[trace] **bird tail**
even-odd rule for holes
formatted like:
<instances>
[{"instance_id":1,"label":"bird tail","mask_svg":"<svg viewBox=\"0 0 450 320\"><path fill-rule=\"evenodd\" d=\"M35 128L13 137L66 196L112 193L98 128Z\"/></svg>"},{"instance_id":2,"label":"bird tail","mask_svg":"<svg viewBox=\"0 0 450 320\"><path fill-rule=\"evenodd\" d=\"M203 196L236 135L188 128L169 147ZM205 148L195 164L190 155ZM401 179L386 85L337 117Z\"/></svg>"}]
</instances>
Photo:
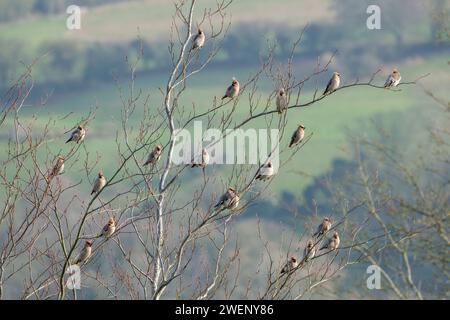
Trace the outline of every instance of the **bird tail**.
<instances>
[{"instance_id":1,"label":"bird tail","mask_svg":"<svg viewBox=\"0 0 450 320\"><path fill-rule=\"evenodd\" d=\"M72 138L70 138L64 143L69 143L71 140L72 142Z\"/></svg>"},{"instance_id":2,"label":"bird tail","mask_svg":"<svg viewBox=\"0 0 450 320\"><path fill-rule=\"evenodd\" d=\"M289 147L290 149L293 145L293 141L291 141L289 145Z\"/></svg>"},{"instance_id":3,"label":"bird tail","mask_svg":"<svg viewBox=\"0 0 450 320\"><path fill-rule=\"evenodd\" d=\"M91 195L95 193L95 190L92 190Z\"/></svg>"},{"instance_id":4,"label":"bird tail","mask_svg":"<svg viewBox=\"0 0 450 320\"><path fill-rule=\"evenodd\" d=\"M228 95L225 95L220 99L222 100L228 97L226 96Z\"/></svg>"},{"instance_id":5,"label":"bird tail","mask_svg":"<svg viewBox=\"0 0 450 320\"><path fill-rule=\"evenodd\" d=\"M327 245L325 245L319 249L319 251L327 248Z\"/></svg>"}]
</instances>

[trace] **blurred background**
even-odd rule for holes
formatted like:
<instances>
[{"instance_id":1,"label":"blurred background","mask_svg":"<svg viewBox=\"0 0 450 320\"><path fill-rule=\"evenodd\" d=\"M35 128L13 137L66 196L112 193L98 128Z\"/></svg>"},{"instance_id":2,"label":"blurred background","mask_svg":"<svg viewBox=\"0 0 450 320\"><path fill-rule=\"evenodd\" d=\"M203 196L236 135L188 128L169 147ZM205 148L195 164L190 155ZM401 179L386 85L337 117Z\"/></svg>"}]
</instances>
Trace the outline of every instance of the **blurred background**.
<instances>
[{"instance_id":1,"label":"blurred background","mask_svg":"<svg viewBox=\"0 0 450 320\"><path fill-rule=\"evenodd\" d=\"M425 127L439 120L440 114L434 111L433 102L421 87L428 89L446 101L450 99L449 93L450 67L449 18L450 0L380 0L376 1L356 0L235 0L227 10L232 24L218 55L204 71L192 79L183 101L194 101L201 108L207 108L213 97L222 95L231 78L246 79L257 69L270 44L276 44L275 59L281 63L286 63L292 47L304 26L309 24L294 60L296 78L300 79L314 72L319 61L323 65L336 50L336 56L327 72L304 88L300 101L310 99L316 86L322 91L334 70L341 72L343 84L349 84L357 80L366 81L381 67L374 83L382 85L394 66L401 71L403 82L413 81L424 74L432 73L421 81L421 86L401 86L401 93L362 87L337 93L332 97L291 115L297 118L288 125L288 132L301 120L314 135L293 161L280 171L270 188L270 194L240 217L237 226L238 237L247 240L241 244L243 254L249 259L242 262L243 271L251 269L251 259L260 255L255 248L254 225L259 218L264 220L263 236L276 248L283 250L279 235L288 231L300 232L305 219L330 211L334 205L324 184L339 182L347 175L355 160L351 136L371 137L377 134L380 126L390 134L388 143L406 154L405 159L413 161L417 146L425 139ZM136 87L151 95L153 103L160 105L158 89L165 86L170 59L167 48L174 5L168 0L0 0L0 91L4 92L24 69L24 65L38 59L33 71L34 89L22 113L24 117L37 117L37 124L44 124L48 115L61 120L53 125L62 132L71 128L75 120L63 118L67 113L86 114L93 108L97 108L96 117L90 124L88 150L102 154L103 168L116 165L113 127L120 123L120 104L118 83L126 84L130 77L126 59L131 60L137 56L142 40L144 57L138 67ZM72 3L82 7L81 30L66 29L66 7ZM369 30L366 26L367 6L375 3L381 7L381 30ZM363 285L359 290L346 292L345 298L364 297L368 292ZM259 90L267 95L277 89L271 82L263 81ZM364 271L353 273L352 281L364 283L366 275ZM200 1L198 9L214 5L214 1ZM336 297L335 293L325 292L320 297ZM1 132L0 138L6 143L7 133ZM244 111L246 100L242 99L241 106ZM345 286L344 281L332 285ZM348 280L348 272L341 277Z\"/></svg>"}]
</instances>

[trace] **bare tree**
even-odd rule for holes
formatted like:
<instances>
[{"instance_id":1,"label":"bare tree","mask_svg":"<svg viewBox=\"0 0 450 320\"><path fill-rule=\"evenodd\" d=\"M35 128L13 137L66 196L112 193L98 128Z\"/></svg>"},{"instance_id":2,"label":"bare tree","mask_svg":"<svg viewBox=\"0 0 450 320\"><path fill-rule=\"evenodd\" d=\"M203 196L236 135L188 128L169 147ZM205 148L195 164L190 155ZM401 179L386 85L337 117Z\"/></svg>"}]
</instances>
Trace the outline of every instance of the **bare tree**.
<instances>
[{"instance_id":1,"label":"bare tree","mask_svg":"<svg viewBox=\"0 0 450 320\"><path fill-rule=\"evenodd\" d=\"M286 251L276 256L260 235L261 260L254 267L266 279L263 287L244 286L239 281L241 255L238 242L231 240L235 220L264 195L274 177L263 182L256 181L262 165L266 165L278 147L284 160L280 167L293 160L298 151L313 139L313 132L307 134L299 145L291 149L287 148L291 132L284 132L290 115L300 108L307 108L324 99L333 99L333 94L321 95L324 86L317 85L312 97L302 96L302 88L328 71L333 55L325 65L317 64L314 72L298 80L293 69L294 52L301 43L305 28L292 46L292 52L286 64L275 61L272 46L261 60L261 68L240 83L239 95L231 99L220 100L213 96L207 109L192 100L188 106L183 97L189 89L189 82L198 72L203 72L216 55L231 23L226 12L232 1L222 1L196 15L196 0L176 2L174 10L168 50L172 62L165 87L159 89L157 100L161 104L152 104L150 95L135 87L136 71L143 53L134 61L127 61L131 77L126 86L115 79L122 104L120 124L115 133L115 168L103 168L101 155L88 152L90 125L96 114L96 109L74 121L74 127L59 131L52 128L57 119L49 119L43 130L37 130L34 118L21 119L20 113L33 86L32 65L27 67L26 73L11 87L2 100L3 108L0 125L11 128L8 138L8 148L2 158L1 178L3 207L0 223L0 297L20 297L24 299L78 298L77 291L67 288L70 266L78 262L83 274L83 289L96 297L139 299L184 298L199 299L250 297L265 299L299 299L337 276L341 270L371 256L361 248L383 237L390 237L391 230L385 227L380 234L373 232L360 237L368 220L352 219L352 213L363 206L374 206L366 200L344 205L333 213L333 227L320 237L311 238L315 230L305 221L307 232L299 239L292 234ZM258 119L264 119L267 128L275 128L280 132L279 141L271 141L273 147L265 160L257 164L232 164L222 171L214 165L201 169L192 168L190 163L174 165L178 129L187 128L199 119L205 128L221 128L223 141L231 132L250 127ZM365 86L385 91L381 81L377 84L378 70L364 82L358 80L340 86L336 91ZM68 134L79 126L87 131L83 141L62 144L61 133ZM289 100L287 110L279 116L275 103L276 94L282 86ZM336 250L325 249L318 252L335 230L339 232L341 243ZM271 81L275 90L267 97L260 94L258 84L264 79ZM77 171L78 181L73 181L60 174L56 159L64 159L64 172ZM204 47L195 48L191 45L199 27L207 35ZM282 275L280 271L290 253L297 256L298 264ZM309 238L317 252L314 257L301 256ZM81 259L76 259L86 240L93 241L92 250ZM95 188L92 196L88 195L100 171L106 179L105 185ZM114 232L106 238L102 229L110 218L115 224ZM143 165L158 144L161 156L152 157L148 166ZM246 107L245 117L239 116L237 110ZM411 230L401 230L401 234L411 235ZM73 119L73 115L68 113L63 119ZM400 85L416 84L417 79ZM199 175L200 179L191 179L189 175ZM355 250L361 253L353 256Z\"/></svg>"}]
</instances>

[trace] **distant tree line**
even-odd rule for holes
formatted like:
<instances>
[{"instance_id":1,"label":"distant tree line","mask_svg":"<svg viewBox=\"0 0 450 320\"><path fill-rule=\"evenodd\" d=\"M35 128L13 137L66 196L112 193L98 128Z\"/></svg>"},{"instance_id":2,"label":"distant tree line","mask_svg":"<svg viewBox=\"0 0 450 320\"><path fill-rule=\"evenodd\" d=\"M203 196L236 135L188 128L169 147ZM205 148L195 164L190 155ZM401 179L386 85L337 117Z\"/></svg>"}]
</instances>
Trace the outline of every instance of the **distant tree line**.
<instances>
[{"instance_id":1,"label":"distant tree line","mask_svg":"<svg viewBox=\"0 0 450 320\"><path fill-rule=\"evenodd\" d=\"M31 14L52 14L64 12L69 5L74 4L82 6L93 6L123 1L125 0L77 0L75 4L73 0L9 0L0 2L0 22L11 21L24 17Z\"/></svg>"},{"instance_id":2,"label":"distant tree line","mask_svg":"<svg viewBox=\"0 0 450 320\"><path fill-rule=\"evenodd\" d=\"M133 58L142 51L143 55L138 70L144 72L161 70L165 71L170 62L166 52L166 46L158 42L149 42L137 40L126 43L113 44L107 43L86 43L63 41L43 43L38 49L38 53L28 50L27 45L20 40L4 40L0 39L0 45L3 49L0 53L0 89L5 88L21 71L18 59L28 63L37 56L44 56L36 68L36 84L42 86L54 86L62 89L68 85L107 81L111 80L113 74L118 77L124 76L128 71L126 66L125 59ZM329 25L311 24L304 33L303 45L298 48L296 53L301 55L303 59L315 59L332 47L339 49L338 58L339 69L349 77L355 77L364 72L372 72L381 65L390 61L395 61L399 55L426 54L438 49L439 44L430 42L399 46L387 45L378 45L368 53L362 48L367 40L362 40L357 43L343 41L348 35L344 29L339 29ZM263 53L267 51L268 46L276 45L274 55L280 59L286 58L291 54L289 45L299 36L298 28L288 28L275 25L270 26L243 24L232 30L224 42L220 53L216 59L215 64L253 65L258 64ZM345 60L339 60L339 56L345 56ZM386 37L383 33L378 37Z\"/></svg>"}]
</instances>

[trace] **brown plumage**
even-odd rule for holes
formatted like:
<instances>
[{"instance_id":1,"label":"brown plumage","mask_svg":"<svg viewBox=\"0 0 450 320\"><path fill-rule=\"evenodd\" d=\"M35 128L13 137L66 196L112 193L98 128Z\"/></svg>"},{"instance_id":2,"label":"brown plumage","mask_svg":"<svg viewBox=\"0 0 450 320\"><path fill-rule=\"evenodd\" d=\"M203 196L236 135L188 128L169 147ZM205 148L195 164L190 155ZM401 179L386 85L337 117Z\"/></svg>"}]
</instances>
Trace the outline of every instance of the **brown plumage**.
<instances>
[{"instance_id":1,"label":"brown plumage","mask_svg":"<svg viewBox=\"0 0 450 320\"><path fill-rule=\"evenodd\" d=\"M85 241L85 244L82 250L78 256L76 260L75 264L82 264L86 262L90 257L92 253L92 241Z\"/></svg>"},{"instance_id":2,"label":"brown plumage","mask_svg":"<svg viewBox=\"0 0 450 320\"><path fill-rule=\"evenodd\" d=\"M106 184L106 179L102 172L100 171L98 174L98 176L94 183L93 189L92 190L91 195L95 193L98 193Z\"/></svg>"},{"instance_id":3,"label":"brown plumage","mask_svg":"<svg viewBox=\"0 0 450 320\"><path fill-rule=\"evenodd\" d=\"M65 164L64 166L65 157L61 155L60 155L56 158L56 162L51 171L48 178L50 178L54 177L63 173Z\"/></svg>"},{"instance_id":4,"label":"brown plumage","mask_svg":"<svg viewBox=\"0 0 450 320\"><path fill-rule=\"evenodd\" d=\"M114 218L112 217L110 217L108 223L103 227L101 236L107 238L111 237L113 233L114 233L116 228L116 224Z\"/></svg>"},{"instance_id":5,"label":"brown plumage","mask_svg":"<svg viewBox=\"0 0 450 320\"><path fill-rule=\"evenodd\" d=\"M155 147L149 155L146 161L143 165L154 164L159 160L162 152L162 146L160 145L156 145Z\"/></svg>"},{"instance_id":6,"label":"brown plumage","mask_svg":"<svg viewBox=\"0 0 450 320\"><path fill-rule=\"evenodd\" d=\"M332 251L336 250L339 247L340 243L340 239L338 234L339 233L335 231L333 234L333 235L328 241L320 250L327 249L331 250Z\"/></svg>"},{"instance_id":7,"label":"brown plumage","mask_svg":"<svg viewBox=\"0 0 450 320\"><path fill-rule=\"evenodd\" d=\"M289 147L291 147L297 144L301 143L304 137L305 132L304 134L305 126L304 128L303 124L299 124L298 128L296 130L293 134L290 142Z\"/></svg>"},{"instance_id":8,"label":"brown plumage","mask_svg":"<svg viewBox=\"0 0 450 320\"><path fill-rule=\"evenodd\" d=\"M340 83L340 73L336 72L334 72L330 80L329 81L325 90L322 95L326 95L331 93L337 89L339 87Z\"/></svg>"},{"instance_id":9,"label":"brown plumage","mask_svg":"<svg viewBox=\"0 0 450 320\"><path fill-rule=\"evenodd\" d=\"M312 240L308 240L307 244L304 250L304 261L306 262L313 258L315 256L317 249L317 248L318 247L314 246L314 242Z\"/></svg>"},{"instance_id":10,"label":"brown plumage","mask_svg":"<svg viewBox=\"0 0 450 320\"><path fill-rule=\"evenodd\" d=\"M77 144L83 141L85 137L86 132L82 125L80 125L71 133L71 137L65 142L67 143L73 141L77 143Z\"/></svg>"},{"instance_id":11,"label":"brown plumage","mask_svg":"<svg viewBox=\"0 0 450 320\"><path fill-rule=\"evenodd\" d=\"M234 188L233 187L229 187L225 193L221 196L218 202L215 206L214 208L217 209L223 207L232 210L237 208L239 204L240 199L238 194Z\"/></svg>"},{"instance_id":12,"label":"brown plumage","mask_svg":"<svg viewBox=\"0 0 450 320\"><path fill-rule=\"evenodd\" d=\"M222 100L226 98L230 98L232 99L236 97L239 93L240 88L239 83L236 79L233 78L232 83L227 89L225 94L222 98Z\"/></svg>"},{"instance_id":13,"label":"brown plumage","mask_svg":"<svg viewBox=\"0 0 450 320\"><path fill-rule=\"evenodd\" d=\"M287 273L292 271L293 270L298 267L298 262L296 258L295 257L291 257L287 262L283 268L282 269L280 273L281 274Z\"/></svg>"},{"instance_id":14,"label":"brown plumage","mask_svg":"<svg viewBox=\"0 0 450 320\"><path fill-rule=\"evenodd\" d=\"M324 234L331 229L332 221L330 218L326 217L325 217L322 222L318 227L316 232L312 235L319 237Z\"/></svg>"},{"instance_id":15,"label":"brown plumage","mask_svg":"<svg viewBox=\"0 0 450 320\"><path fill-rule=\"evenodd\" d=\"M393 69L392 73L389 75L384 85L385 88L390 88L395 87L399 84L401 80L401 76L399 71L397 69Z\"/></svg>"},{"instance_id":16,"label":"brown plumage","mask_svg":"<svg viewBox=\"0 0 450 320\"><path fill-rule=\"evenodd\" d=\"M276 104L277 112L280 114L287 109L287 97L284 88L281 88L278 92L276 98Z\"/></svg>"}]
</instances>

